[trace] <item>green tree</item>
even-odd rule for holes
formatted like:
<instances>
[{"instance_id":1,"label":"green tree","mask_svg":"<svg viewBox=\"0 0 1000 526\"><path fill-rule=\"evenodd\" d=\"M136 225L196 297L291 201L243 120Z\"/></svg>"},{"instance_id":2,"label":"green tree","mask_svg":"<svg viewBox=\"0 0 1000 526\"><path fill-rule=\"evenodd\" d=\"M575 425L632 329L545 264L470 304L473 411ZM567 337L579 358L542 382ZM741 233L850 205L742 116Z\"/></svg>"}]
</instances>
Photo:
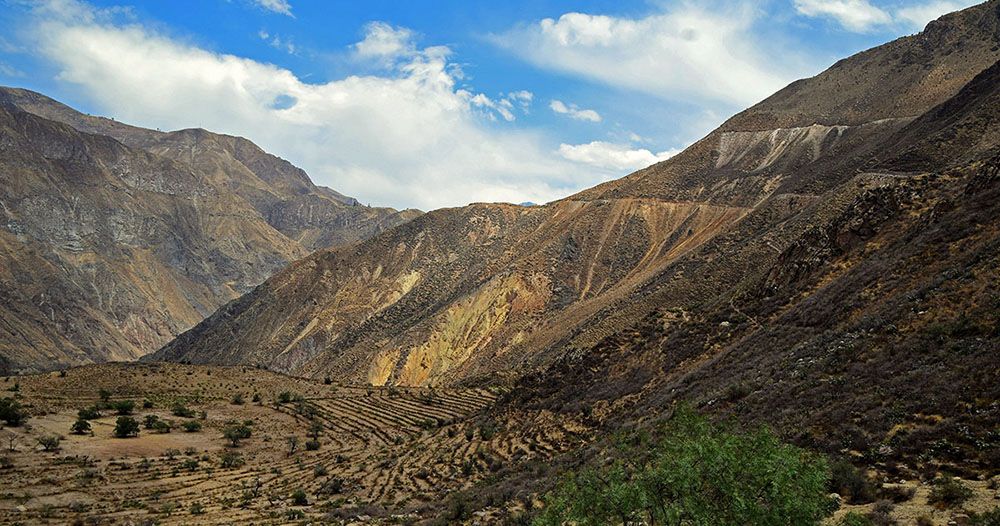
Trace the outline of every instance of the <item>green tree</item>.
<instances>
[{"instance_id":1,"label":"green tree","mask_svg":"<svg viewBox=\"0 0 1000 526\"><path fill-rule=\"evenodd\" d=\"M78 419L91 420L96 419L101 417L99 409L95 406L82 409L78 410Z\"/></svg>"},{"instance_id":2,"label":"green tree","mask_svg":"<svg viewBox=\"0 0 1000 526\"><path fill-rule=\"evenodd\" d=\"M131 415L135 408L135 402L131 400L123 400L112 403L112 408L116 411L118 415Z\"/></svg>"},{"instance_id":3,"label":"green tree","mask_svg":"<svg viewBox=\"0 0 1000 526\"><path fill-rule=\"evenodd\" d=\"M116 425L114 429L114 436L120 438L125 438L138 436L140 429L139 423L134 418L127 416L119 416L116 421Z\"/></svg>"},{"instance_id":4,"label":"green tree","mask_svg":"<svg viewBox=\"0 0 1000 526\"><path fill-rule=\"evenodd\" d=\"M590 467L567 475L561 485L546 497L546 508L535 522L540 525L575 524L579 526L614 524L682 525L734 525L741 524L784 525L815 524L831 510L826 491L828 467L822 458L782 442L768 430L742 433L714 424L687 408L680 408L674 416L652 435L634 435L621 442L611 460L598 467Z\"/></svg>"},{"instance_id":5,"label":"green tree","mask_svg":"<svg viewBox=\"0 0 1000 526\"><path fill-rule=\"evenodd\" d=\"M0 420L4 421L7 425L14 427L20 426L27 418L28 414L19 401L12 398L0 398Z\"/></svg>"},{"instance_id":6,"label":"green tree","mask_svg":"<svg viewBox=\"0 0 1000 526\"><path fill-rule=\"evenodd\" d=\"M238 447L241 440L249 438L252 434L252 429L244 423L243 423L233 421L228 423L223 430L223 436L230 441L232 447Z\"/></svg>"},{"instance_id":7,"label":"green tree","mask_svg":"<svg viewBox=\"0 0 1000 526\"><path fill-rule=\"evenodd\" d=\"M91 432L91 424L85 419L79 418L71 427L71 432L74 434L83 435Z\"/></svg>"},{"instance_id":8,"label":"green tree","mask_svg":"<svg viewBox=\"0 0 1000 526\"><path fill-rule=\"evenodd\" d=\"M61 437L54 435L46 435L48 436L43 436L37 439L40 445L41 445L44 451L53 451L58 450L61 441Z\"/></svg>"}]
</instances>

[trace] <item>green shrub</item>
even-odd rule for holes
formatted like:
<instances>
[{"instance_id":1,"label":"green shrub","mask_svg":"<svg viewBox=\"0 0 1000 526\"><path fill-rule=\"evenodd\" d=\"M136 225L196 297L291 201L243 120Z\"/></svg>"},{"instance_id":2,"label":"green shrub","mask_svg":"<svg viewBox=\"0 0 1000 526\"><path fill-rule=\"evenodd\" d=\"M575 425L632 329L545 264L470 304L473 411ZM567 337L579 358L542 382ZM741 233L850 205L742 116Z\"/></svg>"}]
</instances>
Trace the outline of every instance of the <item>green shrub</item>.
<instances>
[{"instance_id":1,"label":"green shrub","mask_svg":"<svg viewBox=\"0 0 1000 526\"><path fill-rule=\"evenodd\" d=\"M315 451L321 448L321 444L318 440L312 439L305 442L305 446L307 451Z\"/></svg>"},{"instance_id":2,"label":"green shrub","mask_svg":"<svg viewBox=\"0 0 1000 526\"><path fill-rule=\"evenodd\" d=\"M117 401L111 404L112 409L114 409L118 415L131 415L135 408L135 402L131 400L120 400L122 401Z\"/></svg>"},{"instance_id":3,"label":"green shrub","mask_svg":"<svg viewBox=\"0 0 1000 526\"><path fill-rule=\"evenodd\" d=\"M61 437L54 435L46 435L38 438L38 442L42 447L44 451L53 451L58 450L61 442Z\"/></svg>"},{"instance_id":4,"label":"green shrub","mask_svg":"<svg viewBox=\"0 0 1000 526\"><path fill-rule=\"evenodd\" d=\"M78 419L91 420L96 419L101 417L99 410L96 406L86 408L78 410Z\"/></svg>"},{"instance_id":5,"label":"green shrub","mask_svg":"<svg viewBox=\"0 0 1000 526\"><path fill-rule=\"evenodd\" d=\"M170 433L173 427L170 421L163 420L157 420L154 424L152 429L158 433Z\"/></svg>"},{"instance_id":6,"label":"green shrub","mask_svg":"<svg viewBox=\"0 0 1000 526\"><path fill-rule=\"evenodd\" d=\"M200 431L202 428L202 423L196 420L188 420L183 423L182 426L185 432L191 433Z\"/></svg>"},{"instance_id":7,"label":"green shrub","mask_svg":"<svg viewBox=\"0 0 1000 526\"><path fill-rule=\"evenodd\" d=\"M116 421L116 425L114 429L114 436L120 438L125 438L138 436L140 429L139 423L134 418L127 416L119 416Z\"/></svg>"},{"instance_id":8,"label":"green shrub","mask_svg":"<svg viewBox=\"0 0 1000 526\"><path fill-rule=\"evenodd\" d=\"M0 420L4 421L7 425L14 427L20 426L27 418L28 414L19 401L11 398L0 398Z\"/></svg>"},{"instance_id":9,"label":"green shrub","mask_svg":"<svg viewBox=\"0 0 1000 526\"><path fill-rule=\"evenodd\" d=\"M223 436L230 441L232 447L238 447L241 440L251 437L252 432L251 428L244 423L234 422L228 422L223 431Z\"/></svg>"},{"instance_id":10,"label":"green shrub","mask_svg":"<svg viewBox=\"0 0 1000 526\"><path fill-rule=\"evenodd\" d=\"M652 437L635 436L623 441L613 459L603 465L568 474L563 482L545 498L546 508L534 523L544 525L575 524L579 526L614 524L813 524L829 513L831 505L826 489L829 473L824 459L781 441L769 431L741 433L711 423L688 408L682 408Z\"/></svg>"},{"instance_id":11,"label":"green shrub","mask_svg":"<svg viewBox=\"0 0 1000 526\"><path fill-rule=\"evenodd\" d=\"M970 526L1000 526L1000 506L990 511L981 513L975 513L971 515Z\"/></svg>"},{"instance_id":12,"label":"green shrub","mask_svg":"<svg viewBox=\"0 0 1000 526\"><path fill-rule=\"evenodd\" d=\"M71 432L74 434L82 435L90 433L92 429L90 423L85 419L79 418L71 427Z\"/></svg>"},{"instance_id":13,"label":"green shrub","mask_svg":"<svg viewBox=\"0 0 1000 526\"><path fill-rule=\"evenodd\" d=\"M153 429L159 420L158 416L154 415L146 415L143 420L143 427L148 430Z\"/></svg>"},{"instance_id":14,"label":"green shrub","mask_svg":"<svg viewBox=\"0 0 1000 526\"><path fill-rule=\"evenodd\" d=\"M837 493L853 504L860 504L873 502L876 497L876 487L869 478L852 464L844 460L836 460L831 465L831 475L828 486L829 491Z\"/></svg>"},{"instance_id":15,"label":"green shrub","mask_svg":"<svg viewBox=\"0 0 1000 526\"><path fill-rule=\"evenodd\" d=\"M175 403L172 408L171 411L174 416L185 418L194 418L195 412L187 407L181 403Z\"/></svg>"},{"instance_id":16,"label":"green shrub","mask_svg":"<svg viewBox=\"0 0 1000 526\"><path fill-rule=\"evenodd\" d=\"M232 397L231 403L234 405L243 405L245 402L242 394L237 393L237 394Z\"/></svg>"},{"instance_id":17,"label":"green shrub","mask_svg":"<svg viewBox=\"0 0 1000 526\"><path fill-rule=\"evenodd\" d=\"M933 486L928 497L928 503L943 508L951 508L960 506L972 496L973 491L957 479L949 477L944 477L933 480L932 484Z\"/></svg>"},{"instance_id":18,"label":"green shrub","mask_svg":"<svg viewBox=\"0 0 1000 526\"><path fill-rule=\"evenodd\" d=\"M220 457L220 463L223 468L234 468L242 466L244 463L244 459L240 454L233 451L225 451Z\"/></svg>"},{"instance_id":19,"label":"green shrub","mask_svg":"<svg viewBox=\"0 0 1000 526\"><path fill-rule=\"evenodd\" d=\"M299 488L294 491L291 496L292 504L298 506L304 506L308 505L308 501L306 493L303 489Z\"/></svg>"}]
</instances>

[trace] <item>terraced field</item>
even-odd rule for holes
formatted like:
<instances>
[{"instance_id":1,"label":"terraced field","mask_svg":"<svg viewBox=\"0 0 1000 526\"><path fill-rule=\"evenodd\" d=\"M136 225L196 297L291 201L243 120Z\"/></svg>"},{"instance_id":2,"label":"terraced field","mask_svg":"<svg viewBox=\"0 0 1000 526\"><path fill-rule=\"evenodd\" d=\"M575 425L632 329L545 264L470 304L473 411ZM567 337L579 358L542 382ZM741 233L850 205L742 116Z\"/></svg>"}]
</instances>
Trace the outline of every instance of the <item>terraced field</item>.
<instances>
[{"instance_id":1,"label":"terraced field","mask_svg":"<svg viewBox=\"0 0 1000 526\"><path fill-rule=\"evenodd\" d=\"M66 373L3 379L4 396L15 396L33 414L24 425L0 430L3 466L0 476L0 524L37 523L62 524L191 524L282 523L322 519L334 522L416 522L435 514L446 494L468 487L491 472L518 462L548 458L574 440L575 433L556 425L531 426L535 434L507 434L483 415L501 393L486 389L406 389L347 386L289 377L261 370L164 364L112 364L71 369ZM137 438L114 438L116 415L113 409L101 410L101 417L91 420L92 434L70 434L79 409L102 404L101 390L106 391L106 406L122 400L136 401L133 417L141 423L149 414L174 423L170 433L142 429ZM248 423L252 435L233 448L222 433L233 421ZM39 437L62 435L58 450L44 452ZM186 433L179 424L198 421L202 430ZM173 415L177 403L194 413L190 418ZM306 447L314 437L319 448ZM233 403L238 394L243 403Z\"/></svg>"}]
</instances>

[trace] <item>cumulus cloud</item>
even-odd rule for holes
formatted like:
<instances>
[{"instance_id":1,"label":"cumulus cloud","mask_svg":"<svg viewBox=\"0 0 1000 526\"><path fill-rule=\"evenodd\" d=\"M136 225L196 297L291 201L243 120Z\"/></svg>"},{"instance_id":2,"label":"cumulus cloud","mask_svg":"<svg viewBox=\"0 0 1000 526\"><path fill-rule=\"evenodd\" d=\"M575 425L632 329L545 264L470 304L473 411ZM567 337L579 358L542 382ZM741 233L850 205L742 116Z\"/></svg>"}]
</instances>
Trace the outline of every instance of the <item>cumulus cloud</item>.
<instances>
[{"instance_id":1,"label":"cumulus cloud","mask_svg":"<svg viewBox=\"0 0 1000 526\"><path fill-rule=\"evenodd\" d=\"M596 111L589 109L581 109L574 104L566 104L559 100L552 100L550 103L550 108L554 113L565 115L573 119L594 122L601 122L602 118Z\"/></svg>"},{"instance_id":2,"label":"cumulus cloud","mask_svg":"<svg viewBox=\"0 0 1000 526\"><path fill-rule=\"evenodd\" d=\"M156 32L133 20L124 21L80 3L64 0L37 8L32 19L32 48L57 69L59 81L72 85L99 110L126 122L164 129L202 127L219 132L243 136L305 168L316 181L373 204L432 208L465 204L472 201L547 202L622 174L572 163L551 150L557 142L537 131L519 130L488 121L486 114L506 119L528 109L534 95L520 90L489 97L457 84L447 47L416 47L403 30L381 25L368 26L364 39L348 51L377 60L386 56L399 57L383 75L352 75L322 83L307 83L287 69L241 57L209 51Z\"/></svg>"},{"instance_id":3,"label":"cumulus cloud","mask_svg":"<svg viewBox=\"0 0 1000 526\"><path fill-rule=\"evenodd\" d=\"M291 11L292 7L287 0L252 0L255 4L269 11L289 16L293 16Z\"/></svg>"},{"instance_id":4,"label":"cumulus cloud","mask_svg":"<svg viewBox=\"0 0 1000 526\"><path fill-rule=\"evenodd\" d=\"M751 2L740 2L723 11L688 1L670 11L641 18L616 17L572 12L514 28L492 37L493 42L540 67L572 74L614 86L637 90L663 98L697 101L719 101L739 105L753 103L781 88L801 72L783 70L763 49L763 44L753 26L759 14ZM798 62L793 53L785 53L782 63Z\"/></svg>"},{"instance_id":5,"label":"cumulus cloud","mask_svg":"<svg viewBox=\"0 0 1000 526\"><path fill-rule=\"evenodd\" d=\"M679 150L673 150L661 152L655 154L647 149L633 148L627 145L598 141L594 141L589 143L576 145L561 144L558 153L566 159L578 163L602 169L620 171L628 170L633 171L667 159L677 154Z\"/></svg>"},{"instance_id":6,"label":"cumulus cloud","mask_svg":"<svg viewBox=\"0 0 1000 526\"><path fill-rule=\"evenodd\" d=\"M892 19L890 14L864 0L795 0L795 6L798 13L810 17L825 17L834 19L846 29L859 32L868 31L877 26L890 23Z\"/></svg>"}]
</instances>

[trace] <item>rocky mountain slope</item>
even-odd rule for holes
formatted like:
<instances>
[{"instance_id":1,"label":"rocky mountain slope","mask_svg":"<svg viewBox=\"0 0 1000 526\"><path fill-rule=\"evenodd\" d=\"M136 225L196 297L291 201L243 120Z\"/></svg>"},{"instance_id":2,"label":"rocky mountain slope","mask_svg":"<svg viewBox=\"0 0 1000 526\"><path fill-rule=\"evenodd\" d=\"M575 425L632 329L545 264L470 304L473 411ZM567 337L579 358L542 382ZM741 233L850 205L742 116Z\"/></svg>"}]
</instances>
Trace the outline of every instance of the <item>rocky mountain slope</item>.
<instances>
[{"instance_id":1,"label":"rocky mountain slope","mask_svg":"<svg viewBox=\"0 0 1000 526\"><path fill-rule=\"evenodd\" d=\"M29 370L108 360L131 360L156 349L224 304L249 290L290 262L305 256L316 246L353 241L410 218L414 213L364 207L332 191L312 185L305 173L242 139L197 130L163 133L126 126L109 120L86 116L43 96L22 90L2 89L0 97L0 299L0 367L10 370Z\"/></svg>"},{"instance_id":2,"label":"rocky mountain slope","mask_svg":"<svg viewBox=\"0 0 1000 526\"><path fill-rule=\"evenodd\" d=\"M689 361L669 361L682 371L703 366L696 357L731 344L728 327L762 327L767 318L749 313L770 290L790 290L849 249L872 238L880 225L905 208L892 204L930 184L923 172L963 162L970 174L993 145L991 130L979 135L933 113L959 118L950 108L989 107L988 102L968 103L968 90L990 91L996 84L977 75L1000 59L1000 2L992 1L934 21L922 32L845 59L820 75L797 82L737 116L674 158L547 206L527 207L482 204L434 212L354 246L321 251L289 267L250 293L228 305L154 355L154 359L256 364L313 376L332 374L377 384L434 385L520 374L594 352L653 319L658 334L678 324L706 323L714 329L674 343ZM603 372L641 387L657 369L614 365L613 354ZM960 156L951 145L934 154L944 139L964 146ZM965 118L976 123L985 118L972 111ZM593 390L608 383L594 380ZM938 163L922 164L928 155Z\"/></svg>"}]
</instances>

